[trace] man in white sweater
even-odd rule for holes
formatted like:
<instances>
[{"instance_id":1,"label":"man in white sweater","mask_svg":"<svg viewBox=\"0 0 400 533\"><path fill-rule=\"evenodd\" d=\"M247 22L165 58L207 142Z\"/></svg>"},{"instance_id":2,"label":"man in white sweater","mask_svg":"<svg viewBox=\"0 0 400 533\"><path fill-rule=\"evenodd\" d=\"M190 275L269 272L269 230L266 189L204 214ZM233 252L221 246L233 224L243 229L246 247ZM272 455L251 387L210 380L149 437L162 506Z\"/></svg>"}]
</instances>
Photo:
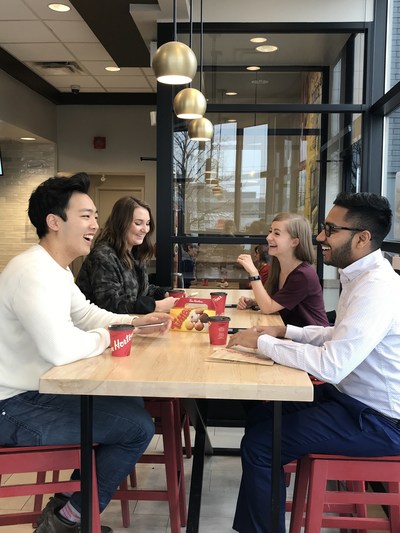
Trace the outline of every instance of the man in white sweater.
<instances>
[{"instance_id":1,"label":"man in white sweater","mask_svg":"<svg viewBox=\"0 0 400 533\"><path fill-rule=\"evenodd\" d=\"M89 253L92 240L98 228L96 208L88 194L89 177L81 172L69 178L57 177L46 180L30 196L28 215L39 236L39 243L12 259L0 276L0 444L8 446L24 446L58 444L78 444L80 440L80 396L39 394L39 377L54 365L61 365L100 354L109 346L110 340L107 325L111 323L133 323L137 325L164 321L164 327L146 328L144 332L166 331L170 328L171 317L163 313L152 313L141 318L110 313L90 303L76 286L68 265L76 258ZM146 448L154 433L154 426L151 418L144 408L142 398L106 397L95 397L93 405L93 439L97 444L96 457L100 510L106 507L119 484L129 473ZM43 513L36 533L78 533L81 509L80 493L69 495L56 494ZM110 528L102 525L102 532L111 532Z\"/></svg>"}]
</instances>

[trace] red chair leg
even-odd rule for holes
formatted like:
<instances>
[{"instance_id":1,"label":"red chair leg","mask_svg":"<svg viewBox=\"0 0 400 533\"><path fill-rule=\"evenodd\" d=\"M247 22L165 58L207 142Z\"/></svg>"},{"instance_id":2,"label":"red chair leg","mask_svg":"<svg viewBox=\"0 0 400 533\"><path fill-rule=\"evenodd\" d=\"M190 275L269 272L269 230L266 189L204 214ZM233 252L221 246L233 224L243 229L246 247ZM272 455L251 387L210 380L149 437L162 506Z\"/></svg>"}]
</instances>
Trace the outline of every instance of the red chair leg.
<instances>
[{"instance_id":1,"label":"red chair leg","mask_svg":"<svg viewBox=\"0 0 400 533\"><path fill-rule=\"evenodd\" d=\"M0 514L0 526L11 525L35 522L41 514L41 509L37 509L38 495L42 499L43 494L51 494L57 492L74 492L80 490L80 480L59 481L58 470L68 470L80 468L80 446L66 446L44 446L30 447L0 448L0 474L11 474L37 472L36 482L14 485L10 482L0 488L0 497L35 496L35 508L31 511L22 511L15 513ZM93 453L92 457L93 471L92 484L93 488L92 501L92 533L101 533L99 506L95 459ZM45 482L46 471L56 472L51 482Z\"/></svg>"}]
</instances>

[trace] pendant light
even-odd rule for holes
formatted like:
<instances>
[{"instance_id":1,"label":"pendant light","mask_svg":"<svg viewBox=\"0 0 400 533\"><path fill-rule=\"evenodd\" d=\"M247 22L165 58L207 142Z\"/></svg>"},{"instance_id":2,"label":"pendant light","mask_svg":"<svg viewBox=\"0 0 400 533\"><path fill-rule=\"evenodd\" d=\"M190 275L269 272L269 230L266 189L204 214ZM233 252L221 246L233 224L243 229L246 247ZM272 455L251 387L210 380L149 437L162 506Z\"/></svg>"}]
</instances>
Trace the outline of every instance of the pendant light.
<instances>
[{"instance_id":1,"label":"pendant light","mask_svg":"<svg viewBox=\"0 0 400 533\"><path fill-rule=\"evenodd\" d=\"M207 103L205 97L199 90L190 87L182 90L175 96L173 106L176 116L179 118L188 120L202 117L206 110ZM193 0L190 0L190 24L189 43L189 47L192 48L192 42L193 30L192 26L193 22Z\"/></svg>"},{"instance_id":2,"label":"pendant light","mask_svg":"<svg viewBox=\"0 0 400 533\"><path fill-rule=\"evenodd\" d=\"M192 49L184 43L177 41L177 0L173 0L173 16L174 40L166 43L159 47L154 55L152 62L152 67L158 82L171 85L180 85L190 83L196 74L197 68L197 59Z\"/></svg>"},{"instance_id":3,"label":"pendant light","mask_svg":"<svg viewBox=\"0 0 400 533\"><path fill-rule=\"evenodd\" d=\"M211 141L213 134L213 126L211 122L206 118L202 117L190 121L188 125L188 134L190 139L194 141ZM200 77L200 92L202 92L203 61L203 0L200 0L200 67L199 71Z\"/></svg>"}]
</instances>

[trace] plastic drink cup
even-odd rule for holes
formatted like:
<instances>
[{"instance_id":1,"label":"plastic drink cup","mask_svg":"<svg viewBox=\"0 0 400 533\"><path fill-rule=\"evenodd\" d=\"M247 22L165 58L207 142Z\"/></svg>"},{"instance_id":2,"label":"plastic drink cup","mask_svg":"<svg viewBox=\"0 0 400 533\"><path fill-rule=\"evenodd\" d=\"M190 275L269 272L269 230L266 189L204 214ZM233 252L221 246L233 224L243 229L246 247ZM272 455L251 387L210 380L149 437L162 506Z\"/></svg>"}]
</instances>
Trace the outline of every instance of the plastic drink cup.
<instances>
[{"instance_id":1,"label":"plastic drink cup","mask_svg":"<svg viewBox=\"0 0 400 533\"><path fill-rule=\"evenodd\" d=\"M209 336L211 345L226 345L227 341L229 321L230 321L230 317L217 315L218 316L209 316Z\"/></svg>"},{"instance_id":2,"label":"plastic drink cup","mask_svg":"<svg viewBox=\"0 0 400 533\"><path fill-rule=\"evenodd\" d=\"M226 292L212 292L211 291L210 296L214 304L217 316L218 315L222 315L225 311L225 306L227 294Z\"/></svg>"},{"instance_id":3,"label":"plastic drink cup","mask_svg":"<svg viewBox=\"0 0 400 533\"><path fill-rule=\"evenodd\" d=\"M172 289L168 291L169 295L170 296L176 298L180 298L185 296L185 293L184 289Z\"/></svg>"},{"instance_id":4,"label":"plastic drink cup","mask_svg":"<svg viewBox=\"0 0 400 533\"><path fill-rule=\"evenodd\" d=\"M129 356L132 342L134 326L127 324L113 324L108 327L110 338L110 343L112 354L112 356L120 357Z\"/></svg>"}]
</instances>

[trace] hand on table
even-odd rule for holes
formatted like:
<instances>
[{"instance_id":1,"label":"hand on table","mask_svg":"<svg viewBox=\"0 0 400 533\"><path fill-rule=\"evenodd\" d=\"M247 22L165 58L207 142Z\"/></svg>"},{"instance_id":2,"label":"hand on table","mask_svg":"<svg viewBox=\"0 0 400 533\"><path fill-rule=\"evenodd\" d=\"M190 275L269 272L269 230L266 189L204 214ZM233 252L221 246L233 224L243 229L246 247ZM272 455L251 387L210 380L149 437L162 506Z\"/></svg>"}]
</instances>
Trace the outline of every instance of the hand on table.
<instances>
[{"instance_id":1,"label":"hand on table","mask_svg":"<svg viewBox=\"0 0 400 533\"><path fill-rule=\"evenodd\" d=\"M159 333L165 333L170 330L172 323L172 318L169 314L161 312L155 312L140 316L133 321L133 325L138 328L138 332L142 334ZM148 327L144 328L139 328L139 326L149 324L157 324L162 323L164 324L161 326Z\"/></svg>"},{"instance_id":2,"label":"hand on table","mask_svg":"<svg viewBox=\"0 0 400 533\"><path fill-rule=\"evenodd\" d=\"M284 338L286 331L286 326L256 326L249 329L241 331L230 336L228 341L227 348L234 347L232 346L238 345L251 348L257 348L258 338L262 335L267 334L279 338Z\"/></svg>"},{"instance_id":3,"label":"hand on table","mask_svg":"<svg viewBox=\"0 0 400 533\"><path fill-rule=\"evenodd\" d=\"M256 301L254 299L247 297L242 297L244 296L240 297L238 302L237 307L240 310L242 310L250 308L254 305L256 305Z\"/></svg>"},{"instance_id":4,"label":"hand on table","mask_svg":"<svg viewBox=\"0 0 400 533\"><path fill-rule=\"evenodd\" d=\"M158 312L164 313L168 313L178 299L174 297L170 296L158 301L157 299L156 304L155 311Z\"/></svg>"}]
</instances>

